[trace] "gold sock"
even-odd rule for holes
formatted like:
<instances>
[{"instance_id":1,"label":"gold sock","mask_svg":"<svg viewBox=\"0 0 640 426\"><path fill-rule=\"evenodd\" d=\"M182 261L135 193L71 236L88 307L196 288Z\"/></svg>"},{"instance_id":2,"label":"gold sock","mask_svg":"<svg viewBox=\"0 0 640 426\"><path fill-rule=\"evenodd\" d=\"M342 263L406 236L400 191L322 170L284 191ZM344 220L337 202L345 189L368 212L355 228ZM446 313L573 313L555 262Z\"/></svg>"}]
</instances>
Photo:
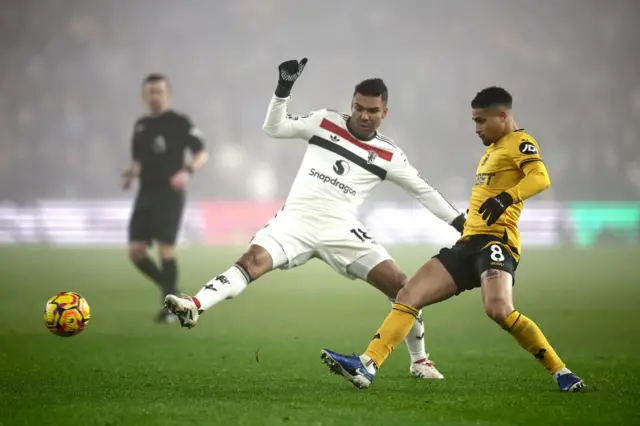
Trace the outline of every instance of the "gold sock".
<instances>
[{"instance_id":1,"label":"gold sock","mask_svg":"<svg viewBox=\"0 0 640 426\"><path fill-rule=\"evenodd\" d=\"M407 305L394 302L392 310L383 323L370 343L365 353L368 356L372 359L378 368L388 357L398 344L402 342L409 333L419 313L419 310Z\"/></svg>"},{"instance_id":2,"label":"gold sock","mask_svg":"<svg viewBox=\"0 0 640 426\"><path fill-rule=\"evenodd\" d=\"M521 346L535 357L544 367L548 371L552 374L565 367L565 365L551 346L538 326L530 319L517 311L514 311L507 317L502 326L506 330L514 337Z\"/></svg>"}]
</instances>

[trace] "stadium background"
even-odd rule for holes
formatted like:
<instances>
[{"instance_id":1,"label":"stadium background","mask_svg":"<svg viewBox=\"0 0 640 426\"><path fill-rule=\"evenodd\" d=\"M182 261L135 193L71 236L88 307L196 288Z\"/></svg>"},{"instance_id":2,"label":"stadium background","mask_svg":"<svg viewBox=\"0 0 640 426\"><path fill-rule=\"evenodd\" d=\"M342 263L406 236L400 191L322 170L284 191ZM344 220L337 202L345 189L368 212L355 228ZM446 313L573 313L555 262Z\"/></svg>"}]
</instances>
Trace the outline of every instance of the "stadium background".
<instances>
[{"instance_id":1,"label":"stadium background","mask_svg":"<svg viewBox=\"0 0 640 426\"><path fill-rule=\"evenodd\" d=\"M192 183L189 191L193 206L199 201L250 203L251 211L265 202L265 210L248 219L242 209L233 213L223 227L253 232L285 198L306 145L298 141L269 140L260 130L276 75L275 66L286 58L310 56L310 66L295 90L290 111L302 113L327 106L347 111L354 83L372 75L384 77L390 88L390 114L381 130L402 145L414 165L446 196L464 208L482 146L475 137L469 114L469 100L480 88L496 83L513 91L518 122L539 140L552 178L552 189L535 200L552 203L538 214L533 207L526 213L536 221L581 216L568 201L637 201L640 194L640 61L636 52L640 33L636 29L637 2L561 1L493 1L405 2L409 7L394 7L384 1L329 1L301 6L292 1L190 1L188 8L177 2L138 0L132 3L67 1L63 4L30 0L3 6L1 18L0 134L0 238L7 240L6 231L48 221L40 235L45 238L51 228L73 226L76 233L98 232L108 226L118 230L113 239L121 242L131 195L120 192L117 175L128 164L133 121L144 112L139 97L140 80L147 72L162 71L172 78L176 108L189 113L206 134L213 160ZM377 189L362 214L383 204L405 209L415 204L397 188L386 184ZM606 222L632 221L624 227L636 230L640 216L637 202L604 215ZM203 236L202 228L219 219L214 205L185 222L197 230L190 237ZM87 201L106 200L113 210L74 208ZM581 229L587 224L571 220L542 227ZM47 210L45 201L65 201L66 213ZM204 238L210 243L228 243L211 229ZM14 205L25 220L16 226Z\"/></svg>"},{"instance_id":2,"label":"stadium background","mask_svg":"<svg viewBox=\"0 0 640 426\"><path fill-rule=\"evenodd\" d=\"M168 424L219 422L223 424L409 424L428 419L459 424L505 423L622 424L638 418L638 387L628 382L640 373L639 346L627 336L640 333L634 317L638 298L640 218L640 2L632 0L339 1L307 2L287 0L215 0L54 1L22 0L0 6L0 285L5 302L0 316L0 424L60 424L61 419L91 419L96 424ZM463 295L450 305L434 307L426 321L430 347L449 381L443 385L415 383L406 376L405 353L394 357L371 397L356 393L324 372L315 357L323 344L339 350L360 350L389 308L368 286L349 283L318 262L290 272L269 274L254 290L210 313L192 334L151 324L157 293L128 263L125 253L127 219L134 193L119 190L119 173L129 164L132 124L144 111L139 95L142 76L155 70L168 74L174 89L174 107L189 114L206 135L212 161L190 182L189 209L183 224L180 275L184 290L192 292L235 259L250 237L282 204L306 147L302 141L270 141L260 129L281 61L305 56L311 61L295 88L290 112L299 113L328 106L347 111L354 84L370 75L384 77L390 89L390 113L381 131L396 140L423 175L462 210L465 206L482 146L473 131L468 102L479 89L497 83L514 93L517 122L538 138L553 187L527 204L522 221L524 252L517 292L522 310L535 317L596 393L585 401L543 392L553 386L534 364L483 317L477 294ZM456 236L394 185L382 184L360 212L370 234L389 246L403 268L410 274L441 245L452 243ZM47 297L61 290L79 291L89 300L95 317L88 331L72 341L52 338L41 325L40 312ZM272 395L245 405L246 396L268 392ZM418 408L408 402L417 399L432 403ZM348 406L344 410L331 399L337 395ZM499 373L487 365L493 362L500 363ZM540 404L562 407L541 411Z\"/></svg>"}]
</instances>

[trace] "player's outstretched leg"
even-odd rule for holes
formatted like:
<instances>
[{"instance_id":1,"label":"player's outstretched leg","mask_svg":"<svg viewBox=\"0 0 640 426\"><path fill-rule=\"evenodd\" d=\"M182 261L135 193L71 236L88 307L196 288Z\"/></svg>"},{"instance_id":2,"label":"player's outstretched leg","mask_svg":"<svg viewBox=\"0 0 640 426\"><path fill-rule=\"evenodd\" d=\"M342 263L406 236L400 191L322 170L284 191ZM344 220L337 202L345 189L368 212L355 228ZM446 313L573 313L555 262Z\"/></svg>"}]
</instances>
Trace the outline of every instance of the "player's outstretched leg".
<instances>
[{"instance_id":1,"label":"player's outstretched leg","mask_svg":"<svg viewBox=\"0 0 640 426\"><path fill-rule=\"evenodd\" d=\"M167 295L165 299L165 305L171 312L177 316L183 327L192 328L196 325L200 314L224 300L236 297L246 288L249 283L272 269L273 262L270 254L263 247L256 245L251 245L247 252L243 254L237 262L226 271L218 275L203 286L194 297L188 296L179 297L174 295Z\"/></svg>"},{"instance_id":2,"label":"player's outstretched leg","mask_svg":"<svg viewBox=\"0 0 640 426\"><path fill-rule=\"evenodd\" d=\"M512 295L512 275L507 272L495 269L489 269L481 275L482 287L482 295L486 314L513 336L520 345L524 349L534 356L554 378L562 391L566 392L579 390L585 387L584 382L567 368L537 325L530 319L514 309Z\"/></svg>"},{"instance_id":3,"label":"player's outstretched leg","mask_svg":"<svg viewBox=\"0 0 640 426\"><path fill-rule=\"evenodd\" d=\"M370 259L367 254L350 266L349 270L355 275L364 279L370 284L382 292L390 298L392 307L398 293L408 281L407 277L398 267L394 260L386 259L378 263L379 254L372 253ZM426 349L423 319L420 310L415 322L405 340L410 356L409 374L415 377L427 379L444 379L443 375L437 370ZM371 264L376 264L372 269L367 267Z\"/></svg>"},{"instance_id":4,"label":"player's outstretched leg","mask_svg":"<svg viewBox=\"0 0 640 426\"><path fill-rule=\"evenodd\" d=\"M443 301L457 294L458 290L451 276L438 259L432 259L421 267L398 294L392 310L374 336L364 354L360 356L351 356L338 353L324 348L321 353L321 358L331 371L344 377L359 389L370 387L377 370L399 344L406 338L416 321L420 308Z\"/></svg>"},{"instance_id":5,"label":"player's outstretched leg","mask_svg":"<svg viewBox=\"0 0 640 426\"><path fill-rule=\"evenodd\" d=\"M444 379L444 377L437 369L434 363L426 349L424 323L422 312L420 309L413 325L406 338L405 343L409 351L410 359L410 365L409 372L412 376L425 379ZM396 301L392 301L392 309L395 302Z\"/></svg>"},{"instance_id":6,"label":"player's outstretched leg","mask_svg":"<svg viewBox=\"0 0 640 426\"><path fill-rule=\"evenodd\" d=\"M426 349L424 338L424 326L422 314L420 310L416 319L416 320L405 341L410 351L411 361L409 372L411 376L427 379L444 379L443 374L436 368L434 363ZM418 358L417 353L412 347L413 344L421 346L421 354Z\"/></svg>"}]
</instances>

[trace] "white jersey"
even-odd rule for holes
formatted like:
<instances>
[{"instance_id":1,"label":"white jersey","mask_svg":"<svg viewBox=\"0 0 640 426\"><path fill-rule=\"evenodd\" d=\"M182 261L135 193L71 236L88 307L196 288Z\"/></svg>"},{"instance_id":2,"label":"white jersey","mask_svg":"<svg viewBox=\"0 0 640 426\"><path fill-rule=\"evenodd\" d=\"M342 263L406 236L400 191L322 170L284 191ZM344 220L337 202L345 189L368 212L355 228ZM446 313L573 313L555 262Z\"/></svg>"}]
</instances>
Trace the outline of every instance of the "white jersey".
<instances>
[{"instance_id":1,"label":"white jersey","mask_svg":"<svg viewBox=\"0 0 640 426\"><path fill-rule=\"evenodd\" d=\"M307 215L316 215L319 211L324 218L331 217L342 219L355 218L358 209L374 187L384 180L394 182L420 202L436 216L449 224L460 214L443 196L423 179L415 168L411 166L404 153L392 140L378 133L370 140L360 140L350 133L347 127L348 115L327 109L315 111L302 116L287 115L288 98L279 98L273 95L262 130L271 138L295 138L307 141L309 145L284 207L285 212Z\"/></svg>"}]
</instances>

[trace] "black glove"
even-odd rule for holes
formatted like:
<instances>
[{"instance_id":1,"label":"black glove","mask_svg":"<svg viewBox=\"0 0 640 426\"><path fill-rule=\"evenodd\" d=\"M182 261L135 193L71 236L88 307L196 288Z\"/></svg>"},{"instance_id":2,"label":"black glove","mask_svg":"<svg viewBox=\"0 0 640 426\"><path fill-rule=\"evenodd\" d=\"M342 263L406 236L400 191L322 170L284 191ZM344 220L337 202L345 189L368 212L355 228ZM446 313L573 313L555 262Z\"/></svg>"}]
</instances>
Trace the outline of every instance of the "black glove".
<instances>
[{"instance_id":1,"label":"black glove","mask_svg":"<svg viewBox=\"0 0 640 426\"><path fill-rule=\"evenodd\" d=\"M307 63L307 58L303 58L301 61L293 60L289 60L280 64L278 68L279 72L279 79L275 94L277 97L284 98L290 95L294 82L300 77Z\"/></svg>"},{"instance_id":2,"label":"black glove","mask_svg":"<svg viewBox=\"0 0 640 426\"><path fill-rule=\"evenodd\" d=\"M481 206L477 212L482 215L483 220L486 220L488 226L490 226L496 222L499 218L513 202L512 196L506 192L502 192L495 197L487 199Z\"/></svg>"},{"instance_id":3,"label":"black glove","mask_svg":"<svg viewBox=\"0 0 640 426\"><path fill-rule=\"evenodd\" d=\"M461 234L463 234L464 230L464 224L465 226L466 219L464 214L460 214L459 216L454 219L451 223L451 226L455 229Z\"/></svg>"}]
</instances>

